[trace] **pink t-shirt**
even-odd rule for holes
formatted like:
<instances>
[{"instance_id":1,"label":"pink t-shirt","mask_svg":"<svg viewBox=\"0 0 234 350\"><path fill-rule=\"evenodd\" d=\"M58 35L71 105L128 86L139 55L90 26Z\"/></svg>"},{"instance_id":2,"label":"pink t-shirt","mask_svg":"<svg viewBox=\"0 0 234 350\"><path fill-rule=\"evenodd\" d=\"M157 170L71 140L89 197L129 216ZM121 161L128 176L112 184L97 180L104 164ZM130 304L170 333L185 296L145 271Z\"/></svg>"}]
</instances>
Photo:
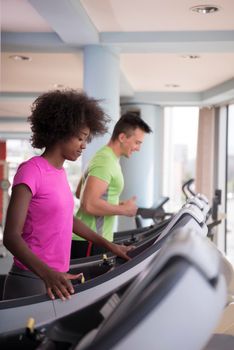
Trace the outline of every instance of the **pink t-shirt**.
<instances>
[{"instance_id":1,"label":"pink t-shirt","mask_svg":"<svg viewBox=\"0 0 234 350\"><path fill-rule=\"evenodd\" d=\"M20 165L14 178L13 186L20 184L26 184L32 192L32 196L23 230L22 236L28 246L35 255L53 269L61 272L65 272L69 270L70 255L73 219L74 202L72 193L69 186L64 168L58 169L51 165L47 160L40 156L36 156ZM15 265L23 269L27 269L20 261L14 258Z\"/></svg>"}]
</instances>

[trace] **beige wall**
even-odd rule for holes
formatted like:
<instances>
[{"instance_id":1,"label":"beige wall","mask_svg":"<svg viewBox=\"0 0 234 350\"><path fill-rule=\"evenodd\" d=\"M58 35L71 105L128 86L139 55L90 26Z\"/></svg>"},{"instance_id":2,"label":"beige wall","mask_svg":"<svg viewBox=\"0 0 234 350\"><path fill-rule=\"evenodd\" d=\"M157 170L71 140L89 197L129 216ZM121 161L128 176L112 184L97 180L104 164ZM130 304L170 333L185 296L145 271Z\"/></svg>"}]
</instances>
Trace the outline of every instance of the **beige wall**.
<instances>
[{"instance_id":1,"label":"beige wall","mask_svg":"<svg viewBox=\"0 0 234 350\"><path fill-rule=\"evenodd\" d=\"M214 183L214 171L215 151L214 153L215 145L214 146L215 138L215 108L201 108L199 116L198 137L197 152L196 175L196 192L202 193L206 195L211 202L214 192L213 194Z\"/></svg>"}]
</instances>

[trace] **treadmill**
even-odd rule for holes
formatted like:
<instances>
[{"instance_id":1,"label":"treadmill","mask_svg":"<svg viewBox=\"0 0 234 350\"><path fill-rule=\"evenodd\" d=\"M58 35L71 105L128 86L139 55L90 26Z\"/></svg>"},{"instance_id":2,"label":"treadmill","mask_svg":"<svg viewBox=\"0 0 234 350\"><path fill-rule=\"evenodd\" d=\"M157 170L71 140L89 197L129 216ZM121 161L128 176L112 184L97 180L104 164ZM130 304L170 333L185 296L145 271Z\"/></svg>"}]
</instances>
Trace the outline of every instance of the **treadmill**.
<instances>
[{"instance_id":1,"label":"treadmill","mask_svg":"<svg viewBox=\"0 0 234 350\"><path fill-rule=\"evenodd\" d=\"M51 300L46 294L3 301L0 302L0 336L5 333L17 330L25 327L29 318L34 318L37 325L42 325L87 306L119 287L130 281L146 268L147 265L161 249L167 239L173 232L177 228L185 227L194 228L199 235L205 236L207 229L202 212L195 206L191 204L184 207L177 213L166 227L157 238L151 238L138 247L134 251L128 252L132 259L128 261L123 261L122 259L112 256L103 259L91 261L89 260L82 263L75 264L71 266L70 272L75 274L81 271L84 273L85 283L73 285L75 292L71 299L63 302L59 299Z\"/></svg>"},{"instance_id":2,"label":"treadmill","mask_svg":"<svg viewBox=\"0 0 234 350\"><path fill-rule=\"evenodd\" d=\"M145 237L147 234L153 230L159 230L165 227L172 219L174 215L170 213L170 217L165 219L160 222L155 221L154 225L152 225L145 227L138 227L138 228L126 231L121 231L114 233L114 242L116 243L128 245L133 244L138 241ZM190 198L189 197L184 205L193 204L199 208L205 217L207 221L211 213L211 209L205 196L198 194ZM153 218L154 210L150 208L139 208L139 212L140 212L143 218Z\"/></svg>"},{"instance_id":3,"label":"treadmill","mask_svg":"<svg viewBox=\"0 0 234 350\"><path fill-rule=\"evenodd\" d=\"M109 350L144 349L172 350L179 349L202 350L209 340L220 319L227 300L227 290L228 278L223 272L222 266L226 262L214 245L205 237L201 236L197 229L190 225L175 229L167 240L158 254L154 256L137 277L123 286L118 287L92 304L55 321L46 326L37 328L27 327L20 332L11 333L0 339L1 349L12 347L19 349L36 349L41 350L58 349L81 350Z\"/></svg>"}]
</instances>

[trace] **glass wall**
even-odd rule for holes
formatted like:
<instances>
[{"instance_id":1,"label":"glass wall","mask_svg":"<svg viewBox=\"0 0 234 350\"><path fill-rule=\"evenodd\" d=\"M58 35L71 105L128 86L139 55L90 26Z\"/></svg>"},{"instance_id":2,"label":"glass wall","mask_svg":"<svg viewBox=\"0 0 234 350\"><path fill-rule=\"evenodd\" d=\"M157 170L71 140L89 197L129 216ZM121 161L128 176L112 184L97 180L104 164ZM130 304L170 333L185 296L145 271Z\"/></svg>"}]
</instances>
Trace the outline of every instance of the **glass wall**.
<instances>
[{"instance_id":1,"label":"glass wall","mask_svg":"<svg viewBox=\"0 0 234 350\"><path fill-rule=\"evenodd\" d=\"M227 214L226 221L227 219L226 232L226 251L227 255L231 258L234 264L234 103L228 107L228 127L227 134L228 132L227 153L227 196L226 194L227 202Z\"/></svg>"},{"instance_id":2,"label":"glass wall","mask_svg":"<svg viewBox=\"0 0 234 350\"><path fill-rule=\"evenodd\" d=\"M163 195L170 197L167 208L168 211L173 212L178 210L185 201L185 197L182 191L182 186L185 181L195 177L196 156L197 146L198 120L199 114L199 107L165 107L164 122L164 158L163 165L164 163L163 176Z\"/></svg>"}]
</instances>

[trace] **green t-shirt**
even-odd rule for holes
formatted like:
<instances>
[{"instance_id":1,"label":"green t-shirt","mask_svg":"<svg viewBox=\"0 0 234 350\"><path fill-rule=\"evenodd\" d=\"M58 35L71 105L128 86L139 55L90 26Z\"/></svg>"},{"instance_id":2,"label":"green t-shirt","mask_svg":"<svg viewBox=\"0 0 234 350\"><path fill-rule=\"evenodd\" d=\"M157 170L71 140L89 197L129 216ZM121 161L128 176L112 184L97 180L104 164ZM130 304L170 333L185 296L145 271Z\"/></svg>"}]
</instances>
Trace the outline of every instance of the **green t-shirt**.
<instances>
[{"instance_id":1,"label":"green t-shirt","mask_svg":"<svg viewBox=\"0 0 234 350\"><path fill-rule=\"evenodd\" d=\"M94 176L108 183L107 191L103 194L102 198L106 200L108 203L115 204L119 204L119 197L123 189L124 181L122 172L121 167L119 163L119 159L114 153L110 147L104 146L97 152L91 160L87 170L82 178L81 197L85 182L88 176ZM89 227L96 232L101 235L109 241L113 241L113 231L115 220L115 216L96 216L88 214L79 209L76 216ZM73 235L73 239L76 240L84 240L84 239L74 234Z\"/></svg>"}]
</instances>

